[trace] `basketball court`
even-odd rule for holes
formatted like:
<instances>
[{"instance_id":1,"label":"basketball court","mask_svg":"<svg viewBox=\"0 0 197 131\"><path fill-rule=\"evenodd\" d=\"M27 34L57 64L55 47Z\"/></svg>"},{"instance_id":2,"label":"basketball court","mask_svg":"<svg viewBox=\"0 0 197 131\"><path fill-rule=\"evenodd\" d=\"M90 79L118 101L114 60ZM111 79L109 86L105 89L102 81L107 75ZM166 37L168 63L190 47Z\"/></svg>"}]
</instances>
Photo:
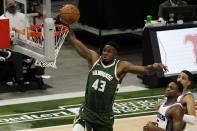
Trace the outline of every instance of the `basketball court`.
<instances>
[{"instance_id":1,"label":"basketball court","mask_svg":"<svg viewBox=\"0 0 197 131\"><path fill-rule=\"evenodd\" d=\"M71 46L62 47L65 54L60 53L62 45L68 32L68 28L61 26L62 27L54 26L53 20L51 19L52 11L51 4L51 0L42 0L42 8L39 9L40 12L33 13L28 15L30 22L36 24L36 26L27 27L27 30L21 33L20 29L15 29L16 34L17 36L15 40L17 44L12 47L13 50L24 54L32 57L36 59L36 64L40 66L47 67L51 67L53 68L60 67L57 74L51 77L58 78L56 79L52 79L47 82L53 84L54 81L61 84L58 84L55 85L58 91L55 93L61 93L66 91L57 87L60 85L65 89L65 80L61 83L58 77L63 75L61 75L63 68L70 69L72 73L76 72L78 68L72 69L73 65L77 64L85 69L86 65L84 61L75 54L70 54L74 51L67 49ZM145 116L128 118L116 119L114 126L114 131L141 131L144 125L149 121L155 121L155 114L150 116ZM142 90L146 89L142 83L140 83L136 76L130 75L125 80L128 85L133 84L137 84L137 86L126 86L124 91L138 90ZM75 95L74 91L83 91L83 88L81 88L81 85L85 85L85 81L84 74L86 74L86 70L83 70L80 77L79 79L84 82L77 83L79 82L74 83L74 82L70 80L66 81L68 86L73 87L78 87L74 90L70 88L70 97L73 97ZM26 129L21 131L72 131L72 125L68 125L56 126L40 128L32 129ZM37 94L33 91L25 94L17 93L16 94L12 93L5 95L11 98L21 96L26 97ZM22 0L16 0L21 8L22 12L27 13L26 6L26 1ZM38 91L37 95L41 96L43 95L51 95L53 89L49 89L48 91ZM72 65L64 67L62 67L62 63L69 63L73 58L79 62ZM56 61L59 53L63 57L67 57L67 60L61 59L61 61ZM197 129L196 127L190 126L188 131L196 131ZM47 69L48 73L55 72L53 69ZM76 77L79 77L79 73L75 74L71 74ZM42 17L36 17L41 11ZM78 92L82 97L84 92ZM5 99L4 95L1 95L2 99ZM64 79L69 79L69 75ZM41 23L45 26L40 26ZM129 79L134 79L132 81ZM73 57L71 58L68 57ZM70 71L66 72L67 73ZM66 94L61 94L64 95Z\"/></svg>"},{"instance_id":2,"label":"basketball court","mask_svg":"<svg viewBox=\"0 0 197 131\"><path fill-rule=\"evenodd\" d=\"M141 131L143 130L143 126L149 121L155 121L156 116L154 115L152 115L150 116L136 117L120 119L116 119L114 125L114 131ZM64 125L60 126L50 127L34 129L26 130L21 130L24 131L72 131L72 125ZM188 125L187 130L188 131L195 131L197 130L197 126Z\"/></svg>"},{"instance_id":3,"label":"basketball court","mask_svg":"<svg viewBox=\"0 0 197 131\"><path fill-rule=\"evenodd\" d=\"M30 97L26 99L23 98L4 101L1 101L0 107L0 129L7 131L17 130L26 131L50 131L54 130L57 131L61 131L65 130L68 131L72 131L72 123L75 116L81 104L83 100L83 96L75 98L70 98L80 94L70 94L68 93L63 95L51 95L47 97L46 96L38 97ZM154 108L155 103L158 103L163 97L163 95L156 95L162 93L161 89L154 89L150 90L144 90L135 92L128 92L118 93L114 104L115 122L114 127L114 131L124 130L125 131L138 131L142 130L143 126L149 121L155 121L156 117L156 111ZM195 131L197 128L196 124L195 126L188 125L187 131Z\"/></svg>"},{"instance_id":4,"label":"basketball court","mask_svg":"<svg viewBox=\"0 0 197 131\"><path fill-rule=\"evenodd\" d=\"M114 131L142 131L144 125L149 121L154 121L155 117L156 116L145 116L143 117L138 117L128 118L120 119L116 119L114 125ZM68 131L72 131L72 125L64 125L62 126L53 127L45 128L35 129L25 130L28 131L66 131L64 130Z\"/></svg>"}]
</instances>

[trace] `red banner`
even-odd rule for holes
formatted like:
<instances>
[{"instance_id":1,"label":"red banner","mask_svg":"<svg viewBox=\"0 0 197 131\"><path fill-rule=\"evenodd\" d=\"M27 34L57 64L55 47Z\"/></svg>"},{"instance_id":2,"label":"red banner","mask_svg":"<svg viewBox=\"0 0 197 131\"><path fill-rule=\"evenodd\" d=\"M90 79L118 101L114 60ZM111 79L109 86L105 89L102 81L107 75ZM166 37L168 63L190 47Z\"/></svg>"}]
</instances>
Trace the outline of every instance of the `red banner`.
<instances>
[{"instance_id":1,"label":"red banner","mask_svg":"<svg viewBox=\"0 0 197 131\"><path fill-rule=\"evenodd\" d=\"M10 34L9 23L9 19L0 19L0 49L6 49L10 48Z\"/></svg>"}]
</instances>

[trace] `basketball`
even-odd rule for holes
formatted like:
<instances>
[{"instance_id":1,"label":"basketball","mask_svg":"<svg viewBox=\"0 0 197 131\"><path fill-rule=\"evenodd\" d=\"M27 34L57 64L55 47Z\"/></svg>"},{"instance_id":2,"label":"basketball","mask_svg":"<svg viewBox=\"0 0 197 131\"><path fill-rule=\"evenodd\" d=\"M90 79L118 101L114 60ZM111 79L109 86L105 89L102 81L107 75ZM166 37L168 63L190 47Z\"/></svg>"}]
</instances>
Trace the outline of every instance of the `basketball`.
<instances>
[{"instance_id":1,"label":"basketball","mask_svg":"<svg viewBox=\"0 0 197 131\"><path fill-rule=\"evenodd\" d=\"M59 17L60 19L63 23L71 25L75 23L79 20L80 16L80 12L77 6L76 6L72 4L67 4L65 5L60 9L59 13Z\"/></svg>"}]
</instances>

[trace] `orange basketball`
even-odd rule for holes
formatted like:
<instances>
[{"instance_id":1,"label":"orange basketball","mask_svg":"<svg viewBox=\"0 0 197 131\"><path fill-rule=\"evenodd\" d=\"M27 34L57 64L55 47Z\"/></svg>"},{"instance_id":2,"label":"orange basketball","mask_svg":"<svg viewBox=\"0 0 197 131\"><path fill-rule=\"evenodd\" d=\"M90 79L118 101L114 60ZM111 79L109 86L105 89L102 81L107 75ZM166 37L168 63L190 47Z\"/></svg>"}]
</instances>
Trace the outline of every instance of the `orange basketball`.
<instances>
[{"instance_id":1,"label":"orange basketball","mask_svg":"<svg viewBox=\"0 0 197 131\"><path fill-rule=\"evenodd\" d=\"M65 5L61 8L59 12L59 16L62 22L65 22L63 23L71 25L75 23L79 20L80 16L80 12L77 6L76 6L72 4L67 4Z\"/></svg>"}]
</instances>

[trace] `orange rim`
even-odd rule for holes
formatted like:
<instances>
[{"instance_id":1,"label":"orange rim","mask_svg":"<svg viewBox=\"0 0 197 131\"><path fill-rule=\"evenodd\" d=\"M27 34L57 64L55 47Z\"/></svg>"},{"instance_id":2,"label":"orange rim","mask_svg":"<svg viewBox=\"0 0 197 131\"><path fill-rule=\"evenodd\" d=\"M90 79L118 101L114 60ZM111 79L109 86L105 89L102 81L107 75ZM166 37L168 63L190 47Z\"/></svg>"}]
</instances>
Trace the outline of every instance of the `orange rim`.
<instances>
[{"instance_id":1,"label":"orange rim","mask_svg":"<svg viewBox=\"0 0 197 131\"><path fill-rule=\"evenodd\" d=\"M42 25L31 25L28 29L27 36L29 37L38 38L42 38L42 30L41 32L42 28ZM68 27L63 25L57 24L55 24L55 27L57 31L54 32L54 36L59 36L64 33L67 33L69 31ZM20 34L25 35L25 31L24 29L20 30L22 29L13 28L13 32L14 30L15 32ZM59 29L61 30L58 30Z\"/></svg>"}]
</instances>

